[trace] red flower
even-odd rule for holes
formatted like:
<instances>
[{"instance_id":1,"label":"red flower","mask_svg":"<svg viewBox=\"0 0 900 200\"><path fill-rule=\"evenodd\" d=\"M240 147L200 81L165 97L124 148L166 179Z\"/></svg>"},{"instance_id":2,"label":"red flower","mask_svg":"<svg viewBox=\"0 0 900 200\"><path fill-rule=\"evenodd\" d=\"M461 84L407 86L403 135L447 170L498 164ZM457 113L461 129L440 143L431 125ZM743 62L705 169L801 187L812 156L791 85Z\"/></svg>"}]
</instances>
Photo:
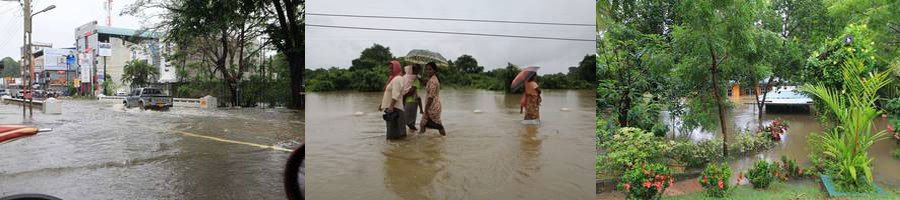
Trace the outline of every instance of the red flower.
<instances>
[{"instance_id":1,"label":"red flower","mask_svg":"<svg viewBox=\"0 0 900 200\"><path fill-rule=\"evenodd\" d=\"M673 182L674 182L674 178L670 178L669 180L669 184L670 186L674 185Z\"/></svg>"},{"instance_id":2,"label":"red flower","mask_svg":"<svg viewBox=\"0 0 900 200\"><path fill-rule=\"evenodd\" d=\"M650 171L649 170L645 170L645 174L648 175L650 174Z\"/></svg>"},{"instance_id":3,"label":"red flower","mask_svg":"<svg viewBox=\"0 0 900 200\"><path fill-rule=\"evenodd\" d=\"M658 179L662 179L664 177L660 175L658 175L654 176Z\"/></svg>"},{"instance_id":4,"label":"red flower","mask_svg":"<svg viewBox=\"0 0 900 200\"><path fill-rule=\"evenodd\" d=\"M649 182L644 182L643 185L645 188L650 188L652 184Z\"/></svg>"},{"instance_id":5,"label":"red flower","mask_svg":"<svg viewBox=\"0 0 900 200\"><path fill-rule=\"evenodd\" d=\"M702 183L705 184L707 183L707 177L705 176L703 176Z\"/></svg>"},{"instance_id":6,"label":"red flower","mask_svg":"<svg viewBox=\"0 0 900 200\"><path fill-rule=\"evenodd\" d=\"M627 182L626 184L625 182L624 187L626 191L630 190L630 186Z\"/></svg>"},{"instance_id":7,"label":"red flower","mask_svg":"<svg viewBox=\"0 0 900 200\"><path fill-rule=\"evenodd\" d=\"M739 175L737 179L738 184L740 184L743 178L742 173L743 172L739 172Z\"/></svg>"},{"instance_id":8,"label":"red flower","mask_svg":"<svg viewBox=\"0 0 900 200\"><path fill-rule=\"evenodd\" d=\"M724 184L722 180L723 179L719 179L718 183L718 187L721 189L725 188L724 187Z\"/></svg>"},{"instance_id":9,"label":"red flower","mask_svg":"<svg viewBox=\"0 0 900 200\"><path fill-rule=\"evenodd\" d=\"M887 127L890 132L895 132L895 128L890 125L887 126L889 127Z\"/></svg>"},{"instance_id":10,"label":"red flower","mask_svg":"<svg viewBox=\"0 0 900 200\"><path fill-rule=\"evenodd\" d=\"M780 175L777 171L775 174L776 177L780 177Z\"/></svg>"},{"instance_id":11,"label":"red flower","mask_svg":"<svg viewBox=\"0 0 900 200\"><path fill-rule=\"evenodd\" d=\"M662 182L657 181L656 183L655 181L655 185L658 189L659 188L662 186Z\"/></svg>"},{"instance_id":12,"label":"red flower","mask_svg":"<svg viewBox=\"0 0 900 200\"><path fill-rule=\"evenodd\" d=\"M896 133L895 132L894 137L895 139L900 140L900 134Z\"/></svg>"}]
</instances>

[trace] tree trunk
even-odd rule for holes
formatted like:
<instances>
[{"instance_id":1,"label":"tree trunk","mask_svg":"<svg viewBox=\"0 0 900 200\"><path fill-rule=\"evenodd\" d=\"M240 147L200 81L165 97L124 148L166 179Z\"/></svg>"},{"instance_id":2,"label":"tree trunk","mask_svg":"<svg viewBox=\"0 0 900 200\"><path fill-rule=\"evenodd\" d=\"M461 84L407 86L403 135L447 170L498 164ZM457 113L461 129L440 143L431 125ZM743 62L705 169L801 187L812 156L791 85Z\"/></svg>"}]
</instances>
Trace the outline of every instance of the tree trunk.
<instances>
[{"instance_id":1,"label":"tree trunk","mask_svg":"<svg viewBox=\"0 0 900 200\"><path fill-rule=\"evenodd\" d=\"M718 80L718 59L716 54L710 43L709 47L712 63L711 69L712 75L712 83L714 94L715 101L718 109L719 118L723 139L723 154L726 158L728 154L727 131L727 126L725 120L725 115L724 108L721 101L718 85L717 86Z\"/></svg>"},{"instance_id":2,"label":"tree trunk","mask_svg":"<svg viewBox=\"0 0 900 200\"><path fill-rule=\"evenodd\" d=\"M758 120L757 118L758 126L758 130L760 130L761 131L763 127L762 123L762 119L765 106L765 101L767 97L768 92L768 88L772 87L772 82L774 78L774 74L770 76L764 88L760 88L760 92L756 93L756 97L758 112ZM759 98L759 94L760 93L764 93L763 94L761 99Z\"/></svg>"},{"instance_id":3,"label":"tree trunk","mask_svg":"<svg viewBox=\"0 0 900 200\"><path fill-rule=\"evenodd\" d=\"M288 54L289 71L291 79L291 93L290 95L291 99L291 103L289 106L296 109L304 109L303 97L301 94L303 91L302 82L303 84L303 72L304 58L301 52L296 52L297 51Z\"/></svg>"}]
</instances>

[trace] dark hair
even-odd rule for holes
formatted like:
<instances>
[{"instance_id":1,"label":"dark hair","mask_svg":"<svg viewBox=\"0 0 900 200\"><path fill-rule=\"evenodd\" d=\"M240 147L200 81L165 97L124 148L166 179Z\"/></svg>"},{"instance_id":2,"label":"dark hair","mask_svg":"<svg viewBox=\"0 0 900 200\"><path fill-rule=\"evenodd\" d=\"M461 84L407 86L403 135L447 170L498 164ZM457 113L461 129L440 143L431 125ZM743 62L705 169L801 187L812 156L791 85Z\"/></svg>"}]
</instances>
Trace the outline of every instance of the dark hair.
<instances>
[{"instance_id":1,"label":"dark hair","mask_svg":"<svg viewBox=\"0 0 900 200\"><path fill-rule=\"evenodd\" d=\"M430 68L432 71L436 73L437 71L437 67L435 63L434 62L430 62L425 65Z\"/></svg>"},{"instance_id":2,"label":"dark hair","mask_svg":"<svg viewBox=\"0 0 900 200\"><path fill-rule=\"evenodd\" d=\"M422 65L418 64L413 64L412 70L414 74L420 74L421 70L422 70Z\"/></svg>"}]
</instances>

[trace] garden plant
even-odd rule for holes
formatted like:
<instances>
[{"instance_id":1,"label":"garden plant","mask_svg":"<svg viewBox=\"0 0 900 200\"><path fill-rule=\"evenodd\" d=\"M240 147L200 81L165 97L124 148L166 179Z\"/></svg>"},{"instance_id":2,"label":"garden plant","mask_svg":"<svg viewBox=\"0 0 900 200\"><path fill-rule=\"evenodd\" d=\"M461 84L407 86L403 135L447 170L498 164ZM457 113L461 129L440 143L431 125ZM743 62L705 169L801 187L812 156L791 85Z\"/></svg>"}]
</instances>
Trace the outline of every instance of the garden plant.
<instances>
[{"instance_id":1,"label":"garden plant","mask_svg":"<svg viewBox=\"0 0 900 200\"><path fill-rule=\"evenodd\" d=\"M714 163L710 163L705 169L698 180L698 182L706 192L708 196L713 197L726 197L729 191L732 187L728 182L728 181L732 174L730 167L725 163L718 164Z\"/></svg>"},{"instance_id":2,"label":"garden plant","mask_svg":"<svg viewBox=\"0 0 900 200\"><path fill-rule=\"evenodd\" d=\"M674 180L669 169L664 165L656 163L650 163L648 164L642 164L638 167L635 167L625 172L618 186L623 191L624 191L628 199L660 199L666 188L667 188L673 184Z\"/></svg>"},{"instance_id":3,"label":"garden plant","mask_svg":"<svg viewBox=\"0 0 900 200\"><path fill-rule=\"evenodd\" d=\"M777 170L775 166L764 160L757 160L753 168L750 169L747 174L747 178L754 188L760 188L764 189L769 187L770 185L775 179L774 172L775 174Z\"/></svg>"},{"instance_id":4,"label":"garden plant","mask_svg":"<svg viewBox=\"0 0 900 200\"><path fill-rule=\"evenodd\" d=\"M881 88L891 82L888 76L890 71L877 72L865 74L866 64L861 60L851 57L842 66L843 88L829 88L822 84L806 84L799 89L813 95L823 102L837 123L835 127L821 134L810 135L818 142L823 151L826 171L825 173L834 177L840 191L847 192L869 192L874 190L873 186L871 160L867 151L871 145L877 141L885 138L886 131L873 132L873 121L883 112L875 107L875 103L878 98L876 94Z\"/></svg>"}]
</instances>

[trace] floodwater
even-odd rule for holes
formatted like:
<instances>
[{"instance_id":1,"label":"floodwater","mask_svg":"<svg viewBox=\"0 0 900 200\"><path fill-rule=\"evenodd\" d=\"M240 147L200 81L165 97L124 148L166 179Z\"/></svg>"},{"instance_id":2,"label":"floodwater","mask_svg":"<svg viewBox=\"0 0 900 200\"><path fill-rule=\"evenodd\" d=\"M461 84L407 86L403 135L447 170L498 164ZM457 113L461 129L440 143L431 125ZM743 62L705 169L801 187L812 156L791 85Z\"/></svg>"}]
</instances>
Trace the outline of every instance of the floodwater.
<instances>
[{"instance_id":1,"label":"floodwater","mask_svg":"<svg viewBox=\"0 0 900 200\"><path fill-rule=\"evenodd\" d=\"M307 129L310 135L307 147L307 198L312 199L570 199L588 199L594 197L594 178L595 92L588 90L544 90L541 117L543 122L542 126L527 126L520 123L523 117L518 111L520 95L480 90L466 90L444 89L441 93L442 119L448 135L442 138L435 129L420 135L412 134L403 140L389 141L385 140L385 124L378 109L382 93L337 92L307 94ZM481 113L472 112L481 109Z\"/></svg>"},{"instance_id":2,"label":"floodwater","mask_svg":"<svg viewBox=\"0 0 900 200\"><path fill-rule=\"evenodd\" d=\"M208 111L191 108L174 107L167 111L143 111L137 108L126 109L117 101L63 100L63 115L45 115L35 109L33 120L22 121L21 105L0 105L0 124L27 124L42 128L52 128L53 131L0 144L0 196L24 193L43 193L66 199L284 199L282 172L289 153L248 145L222 142L208 137L293 149L304 140L303 111L251 108Z\"/></svg>"},{"instance_id":3,"label":"floodwater","mask_svg":"<svg viewBox=\"0 0 900 200\"><path fill-rule=\"evenodd\" d=\"M771 150L733 160L729 163L733 171L747 171L757 159L779 160L782 155L797 161L800 166L805 168L811 165L808 160L807 136L814 134L821 134L824 129L817 116L802 108L778 108L774 107L767 108L768 112L763 114L763 125L767 125L776 118L788 121L789 127L781 140ZM873 162L873 177L878 185L900 186L900 165L900 161L891 157L891 152L896 146L891 138L876 142L869 150L869 155ZM726 113L726 123L728 121L729 143L733 142L738 134L745 133L749 130L755 131L757 126L757 106L752 103L754 97L743 97L739 99L732 99L735 108ZM710 130L702 130L698 128L689 134L677 133L681 136L686 136L696 141L721 137L721 130L717 128ZM879 119L875 121L877 130L887 130L887 120ZM670 128L672 123L671 119L664 111L663 116Z\"/></svg>"}]
</instances>

